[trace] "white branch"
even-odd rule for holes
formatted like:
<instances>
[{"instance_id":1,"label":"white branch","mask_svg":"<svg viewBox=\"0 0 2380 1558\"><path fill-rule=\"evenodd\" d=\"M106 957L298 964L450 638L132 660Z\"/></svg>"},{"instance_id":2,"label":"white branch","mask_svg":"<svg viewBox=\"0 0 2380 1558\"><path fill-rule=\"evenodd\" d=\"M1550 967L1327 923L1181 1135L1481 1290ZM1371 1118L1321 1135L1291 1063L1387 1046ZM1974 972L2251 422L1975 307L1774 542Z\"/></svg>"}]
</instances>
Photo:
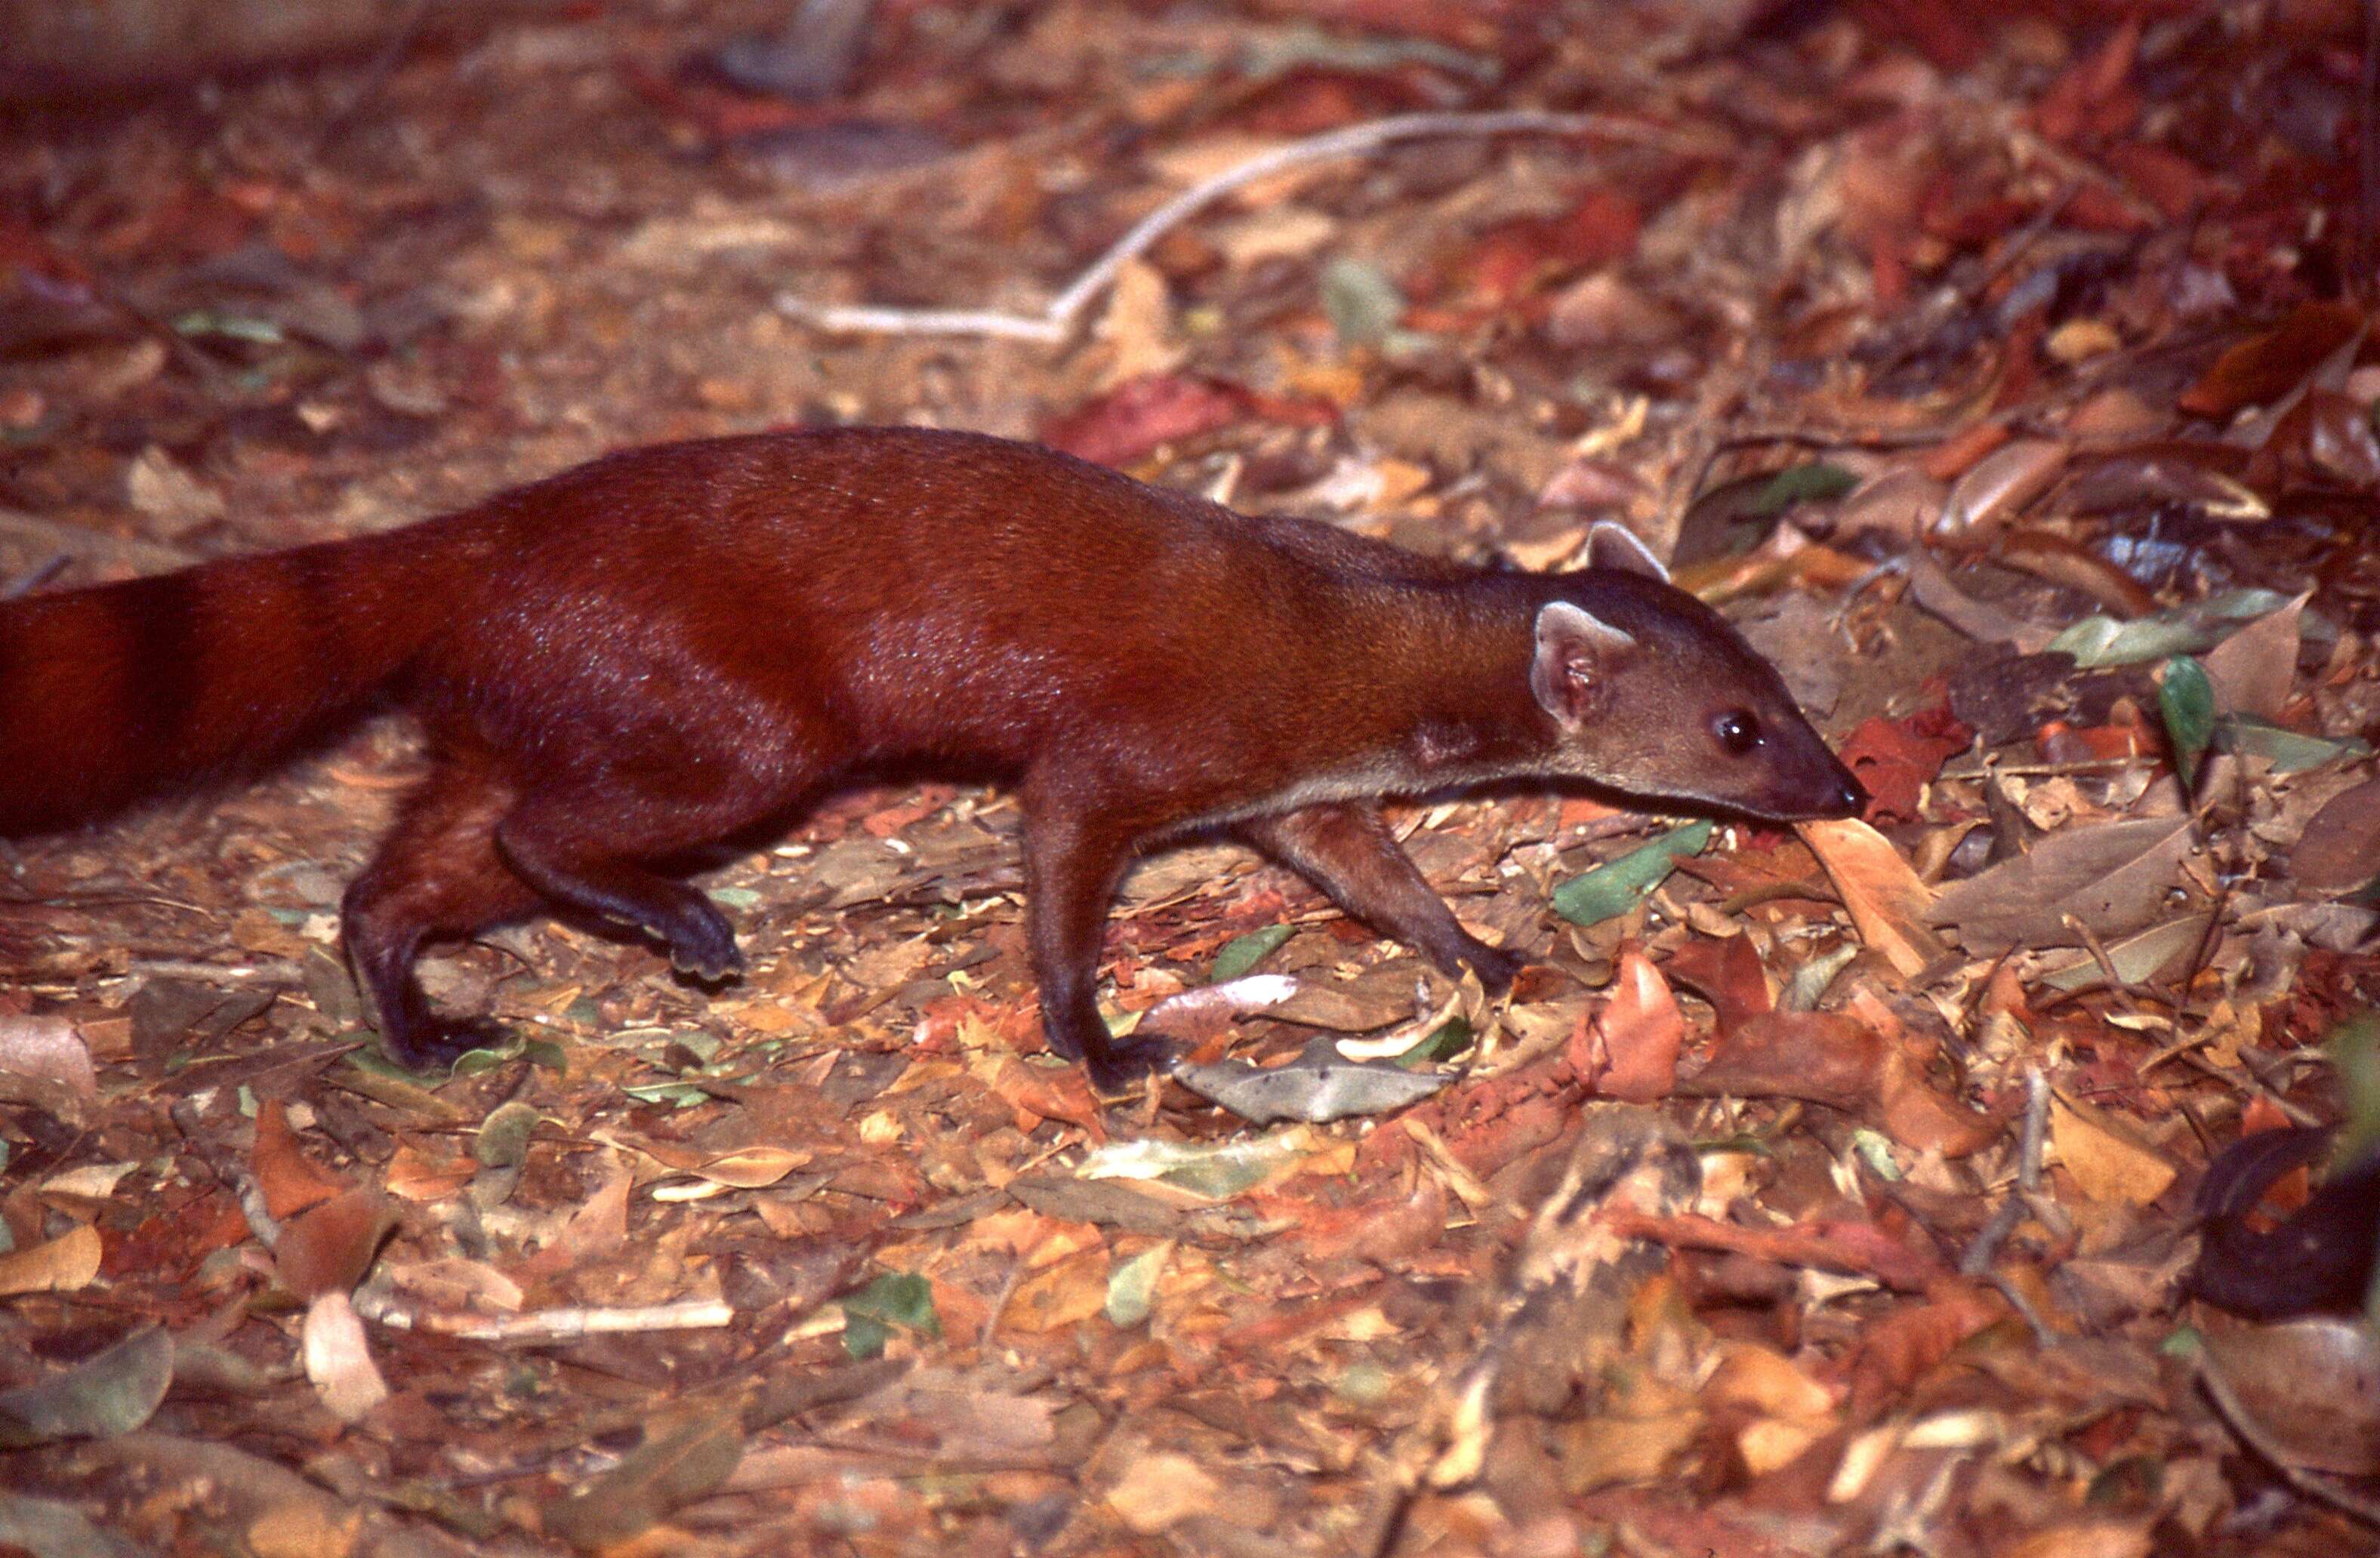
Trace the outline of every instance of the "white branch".
<instances>
[{"instance_id":1,"label":"white branch","mask_svg":"<svg viewBox=\"0 0 2380 1558\"><path fill-rule=\"evenodd\" d=\"M1366 152L1393 141L1436 136L1522 134L1589 135L1675 150L1707 151L1706 139L1602 114L1519 110L1497 112L1415 114L1371 121L1324 133L1271 149L1193 186L1141 219L1037 315L975 309L917 309L818 304L784 293L776 299L779 310L823 328L861 332L974 334L1060 344L1071 335L1080 316L1122 269L1175 226L1225 194L1301 163Z\"/></svg>"}]
</instances>

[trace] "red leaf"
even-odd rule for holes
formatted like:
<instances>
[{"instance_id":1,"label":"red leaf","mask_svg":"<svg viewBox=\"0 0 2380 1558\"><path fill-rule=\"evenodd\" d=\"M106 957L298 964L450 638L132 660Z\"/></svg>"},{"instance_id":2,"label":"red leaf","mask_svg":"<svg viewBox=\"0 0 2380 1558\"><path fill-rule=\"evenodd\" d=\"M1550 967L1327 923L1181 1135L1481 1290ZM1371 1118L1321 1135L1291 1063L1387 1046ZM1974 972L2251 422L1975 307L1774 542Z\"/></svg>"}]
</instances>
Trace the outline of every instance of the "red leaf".
<instances>
[{"instance_id":1,"label":"red leaf","mask_svg":"<svg viewBox=\"0 0 2380 1558\"><path fill-rule=\"evenodd\" d=\"M2344 302L2311 301L2301 305L2273 329L2229 347L2178 401L2179 408L2189 414L2219 421L2246 406L2269 403L2287 393L2363 324L2362 310Z\"/></svg>"},{"instance_id":2,"label":"red leaf","mask_svg":"<svg viewBox=\"0 0 2380 1558\"><path fill-rule=\"evenodd\" d=\"M1177 373L1135 378L1044 426L1040 440L1051 446L1097 464L1119 467L1165 444L1220 429L1239 419L1245 409L1244 397L1236 391L1205 379Z\"/></svg>"},{"instance_id":3,"label":"red leaf","mask_svg":"<svg viewBox=\"0 0 2380 1558\"><path fill-rule=\"evenodd\" d=\"M1767 981L1757 952L1747 936L1736 936L1720 938L1696 937L1678 948L1664 963L1663 971L1673 984L1684 985L1714 1006L1722 1033L1773 1008Z\"/></svg>"},{"instance_id":4,"label":"red leaf","mask_svg":"<svg viewBox=\"0 0 2380 1558\"><path fill-rule=\"evenodd\" d=\"M347 1187L340 1178L310 1158L287 1124L285 1107L279 1100L267 1099L260 1108L249 1162L270 1215L281 1221L341 1193Z\"/></svg>"},{"instance_id":5,"label":"red leaf","mask_svg":"<svg viewBox=\"0 0 2380 1558\"><path fill-rule=\"evenodd\" d=\"M1870 798L1864 819L1878 824L1917 820L1922 788L1936 778L1948 757L1966 748L1974 732L1950 714L1947 703L1893 721L1872 716L1840 746L1840 756L1867 790Z\"/></svg>"}]
</instances>

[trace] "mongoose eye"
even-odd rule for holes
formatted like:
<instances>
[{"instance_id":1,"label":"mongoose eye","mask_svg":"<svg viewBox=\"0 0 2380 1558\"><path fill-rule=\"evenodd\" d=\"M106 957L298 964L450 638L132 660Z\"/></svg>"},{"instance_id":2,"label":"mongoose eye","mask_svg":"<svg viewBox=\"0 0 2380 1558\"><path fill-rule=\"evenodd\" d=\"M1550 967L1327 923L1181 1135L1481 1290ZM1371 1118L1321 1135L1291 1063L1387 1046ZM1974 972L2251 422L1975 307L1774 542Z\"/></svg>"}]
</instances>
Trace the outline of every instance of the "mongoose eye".
<instances>
[{"instance_id":1,"label":"mongoose eye","mask_svg":"<svg viewBox=\"0 0 2380 1558\"><path fill-rule=\"evenodd\" d=\"M1748 754L1760 743L1761 734L1757 719L1746 710L1729 710L1715 716L1711 724L1712 732L1722 748L1730 755L1741 756Z\"/></svg>"}]
</instances>

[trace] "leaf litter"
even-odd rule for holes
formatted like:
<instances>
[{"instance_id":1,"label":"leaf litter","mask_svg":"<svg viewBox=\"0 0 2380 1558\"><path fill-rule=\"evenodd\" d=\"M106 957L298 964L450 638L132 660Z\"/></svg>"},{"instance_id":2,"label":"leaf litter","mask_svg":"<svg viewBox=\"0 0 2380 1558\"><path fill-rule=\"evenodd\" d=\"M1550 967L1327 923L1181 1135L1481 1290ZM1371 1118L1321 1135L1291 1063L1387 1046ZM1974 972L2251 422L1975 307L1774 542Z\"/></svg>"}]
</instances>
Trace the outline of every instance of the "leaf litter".
<instances>
[{"instance_id":1,"label":"leaf litter","mask_svg":"<svg viewBox=\"0 0 2380 1558\"><path fill-rule=\"evenodd\" d=\"M783 840L709 871L752 957L743 984L706 994L583 928L539 923L455 952L432 972L523 1041L445 1080L379 1065L334 953L337 892L417 766L409 732L382 725L285 774L0 854L0 1420L10 1446L0 1540L54 1529L178 1547L228 1528L253 1552L2350 1552L2374 1540L2368 1184L2380 1112L2353 1038L2380 997L2374 421L2380 359L2347 277L2374 252L2354 199L2352 7L1783 7L1267 5L1158 9L888 6L798 102L772 88L799 36L601 7L431 32L412 48L121 103L70 136L37 114L8 127L0 591L384 527L621 444L809 420L920 420L1033 437L1247 509L1295 509L1430 553L1560 566L1597 519L1625 522L1766 638L1873 792L1865 818L1791 829L1616 813L1603 797L1515 794L1391 806L1395 828L1472 930L1533 960L1506 999L1448 983L1277 870L1220 844L1146 861L1121 891L1102 965L1111 1022L1178 1037L1257 1127L1176 1087L1109 1108L1041 1046L1023 946L1013 806L995 792L902 783L825 799ZM857 303L1009 310L1033 329L929 341Z\"/></svg>"}]
</instances>

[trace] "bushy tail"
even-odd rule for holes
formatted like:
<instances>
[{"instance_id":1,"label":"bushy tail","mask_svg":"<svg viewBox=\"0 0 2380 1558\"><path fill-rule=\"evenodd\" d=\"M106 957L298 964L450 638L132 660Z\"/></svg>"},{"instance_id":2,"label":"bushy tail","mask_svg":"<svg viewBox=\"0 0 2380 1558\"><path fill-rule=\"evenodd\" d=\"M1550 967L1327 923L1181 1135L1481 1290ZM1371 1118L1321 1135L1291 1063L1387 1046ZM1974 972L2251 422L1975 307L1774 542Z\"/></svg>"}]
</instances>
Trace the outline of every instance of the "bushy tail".
<instances>
[{"instance_id":1,"label":"bushy tail","mask_svg":"<svg viewBox=\"0 0 2380 1558\"><path fill-rule=\"evenodd\" d=\"M0 837L37 832L91 819L147 795L184 786L232 767L264 762L351 710L393 676L436 629L455 602L443 525L212 563L183 572L0 604Z\"/></svg>"}]
</instances>

